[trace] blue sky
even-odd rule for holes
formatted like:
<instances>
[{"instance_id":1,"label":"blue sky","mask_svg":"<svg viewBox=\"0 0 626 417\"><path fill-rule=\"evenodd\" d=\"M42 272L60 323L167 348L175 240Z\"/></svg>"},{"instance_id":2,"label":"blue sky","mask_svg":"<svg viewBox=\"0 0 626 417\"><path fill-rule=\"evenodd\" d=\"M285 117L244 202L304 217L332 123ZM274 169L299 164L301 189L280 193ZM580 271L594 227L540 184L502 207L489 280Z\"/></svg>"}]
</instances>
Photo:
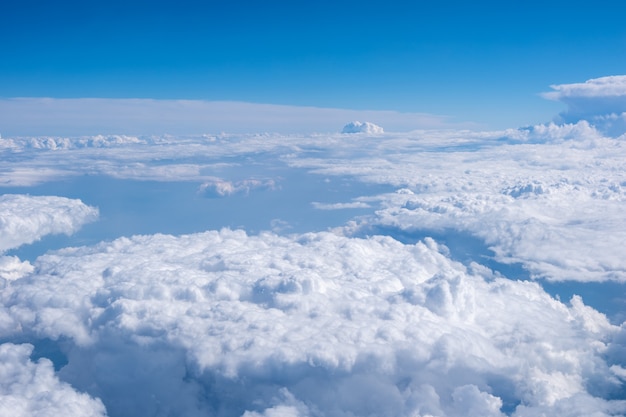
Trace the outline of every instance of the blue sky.
<instances>
[{"instance_id":1,"label":"blue sky","mask_svg":"<svg viewBox=\"0 0 626 417\"><path fill-rule=\"evenodd\" d=\"M0 97L81 97L229 100L263 103L446 114L458 121L475 121L493 127L510 127L547 121L562 108L560 104L544 100L537 95L553 84L579 82L600 76L622 74L626 67L626 25L622 22L626 7L620 1L570 2L531 1L495 3L450 1L435 2L403 1L342 2L234 1L147 1L121 2L67 1L52 2L26 1L4 3L0 15L0 37L3 45L0 63Z\"/></svg>"}]
</instances>

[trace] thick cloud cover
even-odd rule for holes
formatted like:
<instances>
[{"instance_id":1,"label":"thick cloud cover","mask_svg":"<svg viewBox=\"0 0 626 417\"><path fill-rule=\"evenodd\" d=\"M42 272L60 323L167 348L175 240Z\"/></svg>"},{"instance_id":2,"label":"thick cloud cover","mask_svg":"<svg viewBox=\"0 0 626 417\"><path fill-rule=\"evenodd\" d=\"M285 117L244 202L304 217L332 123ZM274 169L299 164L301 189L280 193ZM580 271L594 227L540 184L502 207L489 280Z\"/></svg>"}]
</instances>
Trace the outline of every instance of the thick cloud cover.
<instances>
[{"instance_id":1,"label":"thick cloud cover","mask_svg":"<svg viewBox=\"0 0 626 417\"><path fill-rule=\"evenodd\" d=\"M575 123L581 120L587 120L600 130L612 136L618 136L626 133L626 75L603 77L589 80L583 83L565 84L551 86L554 91L542 94L546 98L563 102L568 106L567 110L559 115L558 122Z\"/></svg>"},{"instance_id":2,"label":"thick cloud cover","mask_svg":"<svg viewBox=\"0 0 626 417\"><path fill-rule=\"evenodd\" d=\"M55 340L67 363L59 372L60 378L104 401L109 415L336 416L361 415L394 416L503 416L555 415L566 416L618 416L626 412L626 402L614 400L623 394L625 331L575 297L568 306L550 297L537 284L498 278L476 263L469 269L449 259L445 250L430 239L408 246L386 236L360 240L323 232L286 237L266 233L252 237L241 231L224 230L178 237L159 235L125 238L91 247L69 248L38 258L33 274L17 280L2 290L1 334L4 339Z\"/></svg>"},{"instance_id":3,"label":"thick cloud cover","mask_svg":"<svg viewBox=\"0 0 626 417\"><path fill-rule=\"evenodd\" d=\"M380 134L384 133L383 128L373 123L367 122L354 121L345 125L343 129L342 128L342 133L359 133L376 134Z\"/></svg>"},{"instance_id":4,"label":"thick cloud cover","mask_svg":"<svg viewBox=\"0 0 626 417\"><path fill-rule=\"evenodd\" d=\"M318 209L371 209L369 217L358 219L360 236L378 233L421 236L448 231L462 232L479 239L488 247L482 254L491 255L500 263L520 263L534 276L555 280L602 281L609 280L626 281L626 262L621 249L626 237L626 225L622 214L626 193L626 174L623 169L626 152L623 139L606 137L585 120L574 124L551 124L498 132L440 131L417 131L409 134L284 136L280 135L229 135L180 137L5 138L2 154L6 162L0 178L5 185L24 186L65 178L84 178L83 174L144 181L184 181L196 183L199 196L218 197L274 192L284 183L283 179L297 173L301 193L310 193L309 204ZM312 177L325 178L331 188L348 180L366 185L384 185L390 192L380 194L364 189L360 199L337 192L333 200L310 192Z\"/></svg>"}]
</instances>

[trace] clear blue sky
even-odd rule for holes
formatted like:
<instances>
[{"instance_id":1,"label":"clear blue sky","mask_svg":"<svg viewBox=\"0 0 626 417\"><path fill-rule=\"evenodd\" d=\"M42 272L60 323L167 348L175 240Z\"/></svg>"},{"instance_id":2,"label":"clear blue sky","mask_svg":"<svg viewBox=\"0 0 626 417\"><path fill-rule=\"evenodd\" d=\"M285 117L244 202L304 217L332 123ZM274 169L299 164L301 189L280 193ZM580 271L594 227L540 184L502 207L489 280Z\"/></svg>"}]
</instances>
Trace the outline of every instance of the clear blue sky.
<instances>
[{"instance_id":1,"label":"clear blue sky","mask_svg":"<svg viewBox=\"0 0 626 417\"><path fill-rule=\"evenodd\" d=\"M548 90L550 84L580 82L600 76L626 74L626 4L623 0L569 1L368 1L171 1L56 1L10 0L0 5L0 97L61 97L172 98L245 101L265 103L448 114L458 119L482 122L496 126L545 121L562 107L540 98L537 93Z\"/></svg>"}]
</instances>

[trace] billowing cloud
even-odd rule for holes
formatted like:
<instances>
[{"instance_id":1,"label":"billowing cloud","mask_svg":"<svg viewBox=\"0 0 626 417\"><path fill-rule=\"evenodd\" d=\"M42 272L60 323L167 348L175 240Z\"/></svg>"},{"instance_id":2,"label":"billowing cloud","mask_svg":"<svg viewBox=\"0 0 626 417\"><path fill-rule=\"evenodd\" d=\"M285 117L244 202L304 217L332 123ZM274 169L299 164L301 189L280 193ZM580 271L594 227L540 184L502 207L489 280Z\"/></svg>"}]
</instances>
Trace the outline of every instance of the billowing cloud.
<instances>
[{"instance_id":1,"label":"billowing cloud","mask_svg":"<svg viewBox=\"0 0 626 417\"><path fill-rule=\"evenodd\" d=\"M602 131L613 136L617 136L626 133L626 75L603 77L589 80L583 83L564 84L551 86L554 91L543 93L544 98L560 101L568 106L567 110L559 115L558 122L575 123L581 120L585 120L592 124Z\"/></svg>"},{"instance_id":2,"label":"billowing cloud","mask_svg":"<svg viewBox=\"0 0 626 417\"><path fill-rule=\"evenodd\" d=\"M71 417L106 417L105 409L101 401L92 398L86 394L75 391L69 384L61 382L55 375L52 362L44 357L34 364L29 358L34 346L26 344L17 345L10 343L0 344L0 415L15 417L29 417L33 416L52 417L61 415Z\"/></svg>"},{"instance_id":3,"label":"billowing cloud","mask_svg":"<svg viewBox=\"0 0 626 417\"><path fill-rule=\"evenodd\" d=\"M274 189L276 185L274 180L250 179L241 180L233 182L217 178L203 182L198 190L198 194L208 197L224 197L236 194L247 194L253 190Z\"/></svg>"},{"instance_id":4,"label":"billowing cloud","mask_svg":"<svg viewBox=\"0 0 626 417\"><path fill-rule=\"evenodd\" d=\"M622 382L619 371L624 365L624 331L575 297L566 305L550 297L535 283L510 280L492 275L491 270L474 263L469 269L448 258L446 249L429 239L408 246L383 235L367 239L347 238L326 232L283 237L268 233L252 236L241 231L222 230L177 237L160 235L124 238L90 247L64 249L38 258L34 272L1 290L0 336L5 339L19 338L37 344L41 339L56 341L57 357L66 356L59 378L103 401L110 416L125 415L323 416L342 415L522 416L544 414L579 417L589 410L603 416L618 416L626 412L626 402L613 400L621 391Z\"/></svg>"},{"instance_id":5,"label":"billowing cloud","mask_svg":"<svg viewBox=\"0 0 626 417\"><path fill-rule=\"evenodd\" d=\"M384 133L383 128L373 123L367 122L354 121L345 125L342 130L342 133L359 133L376 134L380 134Z\"/></svg>"},{"instance_id":6,"label":"billowing cloud","mask_svg":"<svg viewBox=\"0 0 626 417\"><path fill-rule=\"evenodd\" d=\"M312 204L314 208L321 210L332 210L355 209L362 209L371 208L370 204L360 201L355 201L347 203L329 203L313 202Z\"/></svg>"},{"instance_id":7,"label":"billowing cloud","mask_svg":"<svg viewBox=\"0 0 626 417\"><path fill-rule=\"evenodd\" d=\"M81 201L60 197L46 196L42 197L19 195L0 195L0 253L12 248L16 248L24 244L31 243L48 234L71 234L78 230L84 224L95 220L98 216L98 209L84 205Z\"/></svg>"}]
</instances>

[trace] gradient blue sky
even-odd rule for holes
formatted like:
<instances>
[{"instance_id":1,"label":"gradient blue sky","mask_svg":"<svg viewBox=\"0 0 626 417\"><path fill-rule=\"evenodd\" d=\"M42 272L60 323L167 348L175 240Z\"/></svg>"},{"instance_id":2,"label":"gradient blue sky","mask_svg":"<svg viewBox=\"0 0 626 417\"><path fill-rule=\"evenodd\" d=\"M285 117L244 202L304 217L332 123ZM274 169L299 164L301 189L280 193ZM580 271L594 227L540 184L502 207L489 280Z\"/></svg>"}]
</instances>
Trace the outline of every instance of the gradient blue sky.
<instances>
[{"instance_id":1,"label":"gradient blue sky","mask_svg":"<svg viewBox=\"0 0 626 417\"><path fill-rule=\"evenodd\" d=\"M538 96L552 84L580 82L593 78L626 73L626 2L599 0L593 2L529 1L488 2L474 1L339 1L335 2L253 1L40 1L5 1L0 8L0 97L54 97L161 98L245 101L263 103L446 114L458 121L475 121L491 127L511 127L547 121L563 107Z\"/></svg>"}]
</instances>

